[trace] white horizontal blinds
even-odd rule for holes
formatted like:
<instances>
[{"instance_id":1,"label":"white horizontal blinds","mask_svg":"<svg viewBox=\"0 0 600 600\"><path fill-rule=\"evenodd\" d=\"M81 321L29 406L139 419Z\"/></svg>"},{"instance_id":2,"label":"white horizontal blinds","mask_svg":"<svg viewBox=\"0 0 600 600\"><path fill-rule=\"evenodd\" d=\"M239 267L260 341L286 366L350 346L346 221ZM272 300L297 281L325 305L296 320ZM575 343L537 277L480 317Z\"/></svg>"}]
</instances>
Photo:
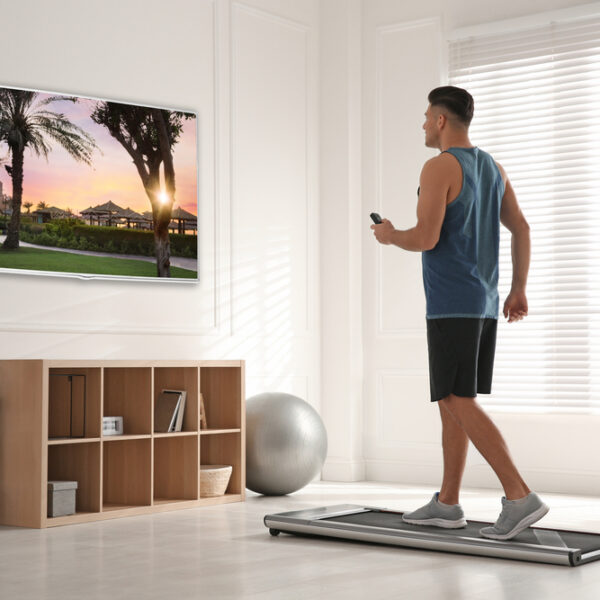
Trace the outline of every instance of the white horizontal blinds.
<instances>
[{"instance_id":1,"label":"white horizontal blinds","mask_svg":"<svg viewBox=\"0 0 600 600\"><path fill-rule=\"evenodd\" d=\"M450 41L449 83L468 89L475 98L475 115L471 128L471 142L491 153L506 169L531 229L532 257L528 286L529 316L523 321L508 325L502 317L499 325L493 395L480 397L482 404L498 411L600 413L600 17L577 22L549 24L530 30ZM509 232L502 227L500 271L501 308L510 288L512 269Z\"/></svg>"}]
</instances>

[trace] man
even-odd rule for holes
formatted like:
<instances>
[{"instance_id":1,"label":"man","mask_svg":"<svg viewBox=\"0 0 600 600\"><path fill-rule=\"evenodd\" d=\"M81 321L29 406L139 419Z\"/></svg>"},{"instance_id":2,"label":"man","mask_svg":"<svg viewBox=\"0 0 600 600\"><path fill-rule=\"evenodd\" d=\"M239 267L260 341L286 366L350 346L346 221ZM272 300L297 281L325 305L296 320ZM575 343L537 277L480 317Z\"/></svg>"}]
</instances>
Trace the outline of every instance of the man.
<instances>
[{"instance_id":1,"label":"man","mask_svg":"<svg viewBox=\"0 0 600 600\"><path fill-rule=\"evenodd\" d=\"M503 313L510 323L523 319L528 313L526 285L530 259L529 227L519 207L515 194L503 168L488 154L471 144L468 132L474 109L473 97L465 90L450 85L431 90L424 125L426 146L439 149L442 153L425 163L421 173L416 226L407 230L396 230L389 219L370 227L381 244L393 244L408 251L421 251L427 311L427 330L431 400L438 403L442 419L443 479L441 488L427 505L402 516L407 523L454 528L467 526L464 513L459 503L459 492L470 439L494 470L504 489L501 514L494 526L480 529L481 536L502 540L510 539L543 517L550 510L527 486L514 464L501 433L475 400L478 393L490 394L491 387L499 304L498 285L499 222L512 233L512 288L504 304Z\"/></svg>"}]
</instances>

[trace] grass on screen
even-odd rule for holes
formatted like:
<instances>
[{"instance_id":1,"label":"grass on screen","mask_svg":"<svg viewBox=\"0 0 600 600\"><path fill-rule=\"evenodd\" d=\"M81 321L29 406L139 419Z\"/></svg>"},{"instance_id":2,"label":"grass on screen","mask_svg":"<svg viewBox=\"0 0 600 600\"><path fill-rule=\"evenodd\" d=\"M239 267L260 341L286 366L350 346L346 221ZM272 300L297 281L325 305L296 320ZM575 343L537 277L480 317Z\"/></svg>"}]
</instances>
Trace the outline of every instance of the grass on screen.
<instances>
[{"instance_id":1,"label":"grass on screen","mask_svg":"<svg viewBox=\"0 0 600 600\"><path fill-rule=\"evenodd\" d=\"M32 248L22 247L17 250L5 250L0 247L0 268L77 273L139 277L157 277L156 263L140 260L93 256ZM198 276L196 271L171 266L171 278L190 278L194 279Z\"/></svg>"}]
</instances>

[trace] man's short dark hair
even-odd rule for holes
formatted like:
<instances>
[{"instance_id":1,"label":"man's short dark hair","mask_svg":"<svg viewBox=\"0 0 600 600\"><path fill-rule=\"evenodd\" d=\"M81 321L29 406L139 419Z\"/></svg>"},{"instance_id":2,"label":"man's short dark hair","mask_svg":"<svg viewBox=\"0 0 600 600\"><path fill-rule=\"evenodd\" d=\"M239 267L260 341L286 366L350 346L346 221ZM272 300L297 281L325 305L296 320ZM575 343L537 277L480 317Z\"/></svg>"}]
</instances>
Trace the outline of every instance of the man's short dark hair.
<instances>
[{"instance_id":1,"label":"man's short dark hair","mask_svg":"<svg viewBox=\"0 0 600 600\"><path fill-rule=\"evenodd\" d=\"M428 96L428 100L432 106L440 106L446 109L455 116L459 122L468 127L473 117L474 107L474 100L470 93L464 89L453 86L443 86L433 89Z\"/></svg>"}]
</instances>

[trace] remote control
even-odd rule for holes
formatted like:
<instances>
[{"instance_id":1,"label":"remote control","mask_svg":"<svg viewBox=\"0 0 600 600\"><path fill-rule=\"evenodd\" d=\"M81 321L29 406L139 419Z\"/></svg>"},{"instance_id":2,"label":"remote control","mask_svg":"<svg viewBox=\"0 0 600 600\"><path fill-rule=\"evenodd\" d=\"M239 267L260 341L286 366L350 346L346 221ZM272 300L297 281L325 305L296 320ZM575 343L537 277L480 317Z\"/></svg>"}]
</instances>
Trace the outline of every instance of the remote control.
<instances>
[{"instance_id":1,"label":"remote control","mask_svg":"<svg viewBox=\"0 0 600 600\"><path fill-rule=\"evenodd\" d=\"M374 212L369 215L375 224L380 224L382 223L382 219L378 213Z\"/></svg>"}]
</instances>

